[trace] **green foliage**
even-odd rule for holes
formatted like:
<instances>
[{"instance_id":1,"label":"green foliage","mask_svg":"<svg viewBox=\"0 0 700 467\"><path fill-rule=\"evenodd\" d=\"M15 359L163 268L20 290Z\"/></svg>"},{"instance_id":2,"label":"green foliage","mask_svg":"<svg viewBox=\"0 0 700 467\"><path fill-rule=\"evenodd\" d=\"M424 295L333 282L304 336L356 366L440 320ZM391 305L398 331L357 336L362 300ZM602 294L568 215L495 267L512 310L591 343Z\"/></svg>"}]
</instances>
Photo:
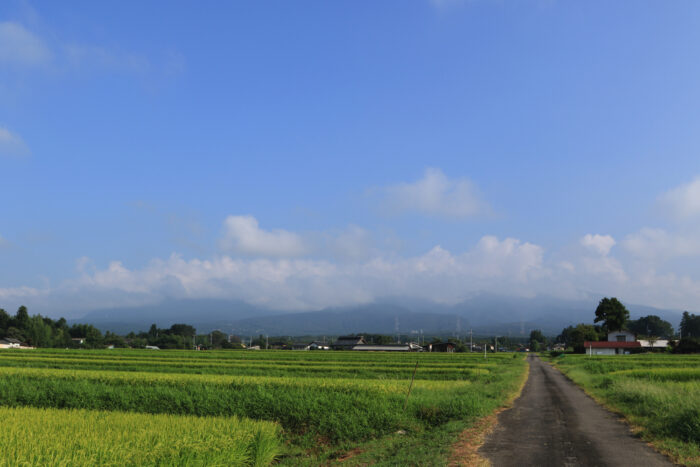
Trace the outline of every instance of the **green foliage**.
<instances>
[{"instance_id":1,"label":"green foliage","mask_svg":"<svg viewBox=\"0 0 700 467\"><path fill-rule=\"evenodd\" d=\"M628 330L640 336L651 336L659 338L664 338L668 339L673 337L674 333L672 325L668 322L655 315L650 315L634 320L630 320L626 326Z\"/></svg>"},{"instance_id":2,"label":"green foliage","mask_svg":"<svg viewBox=\"0 0 700 467\"><path fill-rule=\"evenodd\" d=\"M29 320L28 309L24 306L20 306L17 311L15 316L13 320L13 324L18 328L22 329L26 328Z\"/></svg>"},{"instance_id":3,"label":"green foliage","mask_svg":"<svg viewBox=\"0 0 700 467\"><path fill-rule=\"evenodd\" d=\"M700 353L700 338L688 337L683 337L678 343L673 346L672 351L673 353L684 354L696 353Z\"/></svg>"},{"instance_id":4,"label":"green foliage","mask_svg":"<svg viewBox=\"0 0 700 467\"><path fill-rule=\"evenodd\" d=\"M2 332L8 328L10 324L11 320L10 316L4 309L0 308L0 332Z\"/></svg>"},{"instance_id":5,"label":"green foliage","mask_svg":"<svg viewBox=\"0 0 700 467\"><path fill-rule=\"evenodd\" d=\"M529 345L531 350L536 352L540 350L541 348L546 347L547 340L539 328L531 331L529 341Z\"/></svg>"},{"instance_id":6,"label":"green foliage","mask_svg":"<svg viewBox=\"0 0 700 467\"><path fill-rule=\"evenodd\" d=\"M685 311L682 316L680 325L680 329L681 337L689 337L700 338L700 315L696 315Z\"/></svg>"},{"instance_id":7,"label":"green foliage","mask_svg":"<svg viewBox=\"0 0 700 467\"><path fill-rule=\"evenodd\" d=\"M63 348L76 346L71 338L80 338L84 340L83 348L101 348L103 345L101 332L93 326L84 324L76 324L69 328L64 317L56 321L40 315L30 316L26 307L21 306L14 317L10 317L4 310L0 309L0 337L14 338L29 346L40 347L56 347Z\"/></svg>"},{"instance_id":8,"label":"green foliage","mask_svg":"<svg viewBox=\"0 0 700 467\"><path fill-rule=\"evenodd\" d=\"M564 329L561 334L557 337L557 341L563 343L568 347L572 347L575 353L585 353L584 344L585 341L598 341L600 338L605 336L604 331L598 326L581 323L575 326L570 326Z\"/></svg>"},{"instance_id":9,"label":"green foliage","mask_svg":"<svg viewBox=\"0 0 700 467\"><path fill-rule=\"evenodd\" d=\"M594 322L597 323L602 321L606 332L622 330L629 317L629 312L623 304L615 297L611 298L604 297L600 302L595 312L595 317Z\"/></svg>"}]
</instances>

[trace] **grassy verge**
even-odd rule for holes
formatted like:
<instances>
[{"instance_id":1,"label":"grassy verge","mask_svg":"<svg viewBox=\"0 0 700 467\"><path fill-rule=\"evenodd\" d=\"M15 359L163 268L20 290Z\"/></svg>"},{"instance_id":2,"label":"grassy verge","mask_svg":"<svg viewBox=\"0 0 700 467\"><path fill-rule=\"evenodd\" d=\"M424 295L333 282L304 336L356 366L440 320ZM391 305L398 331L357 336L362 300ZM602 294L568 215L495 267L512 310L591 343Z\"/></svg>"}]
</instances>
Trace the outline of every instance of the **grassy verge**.
<instances>
[{"instance_id":1,"label":"grassy verge","mask_svg":"<svg viewBox=\"0 0 700 467\"><path fill-rule=\"evenodd\" d=\"M550 359L559 369L594 398L612 410L624 416L644 440L649 442L681 464L700 467L700 372L700 357L692 355L672 355L642 354L638 355L604 356L566 355Z\"/></svg>"}]
</instances>

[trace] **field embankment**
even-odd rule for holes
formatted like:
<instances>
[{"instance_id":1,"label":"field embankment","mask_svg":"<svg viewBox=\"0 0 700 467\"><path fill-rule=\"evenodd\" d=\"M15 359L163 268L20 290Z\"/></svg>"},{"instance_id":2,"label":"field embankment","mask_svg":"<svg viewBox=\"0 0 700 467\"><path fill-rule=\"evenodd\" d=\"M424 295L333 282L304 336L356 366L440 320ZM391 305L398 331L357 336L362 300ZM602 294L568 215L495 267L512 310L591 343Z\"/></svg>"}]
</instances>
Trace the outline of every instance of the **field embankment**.
<instances>
[{"instance_id":1,"label":"field embankment","mask_svg":"<svg viewBox=\"0 0 700 467\"><path fill-rule=\"evenodd\" d=\"M611 409L623 415L647 442L651 442L656 448L672 457L675 461L685 465L700 466L700 355L639 354L635 355L604 356L566 355L551 359L556 366L573 381L585 389L588 393Z\"/></svg>"}]
</instances>

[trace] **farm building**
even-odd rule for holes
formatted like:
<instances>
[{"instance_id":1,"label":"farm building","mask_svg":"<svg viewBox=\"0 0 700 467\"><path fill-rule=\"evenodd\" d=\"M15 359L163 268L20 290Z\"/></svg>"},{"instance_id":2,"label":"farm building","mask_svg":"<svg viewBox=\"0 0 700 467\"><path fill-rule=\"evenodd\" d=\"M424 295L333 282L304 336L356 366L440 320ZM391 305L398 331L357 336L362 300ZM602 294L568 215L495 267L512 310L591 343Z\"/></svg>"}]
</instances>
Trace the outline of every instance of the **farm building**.
<instances>
[{"instance_id":1,"label":"farm building","mask_svg":"<svg viewBox=\"0 0 700 467\"><path fill-rule=\"evenodd\" d=\"M309 344L293 344L293 350L330 350L330 346L323 342L314 341Z\"/></svg>"},{"instance_id":2,"label":"farm building","mask_svg":"<svg viewBox=\"0 0 700 467\"><path fill-rule=\"evenodd\" d=\"M647 340L637 340L634 333L627 331L613 331L608 334L608 340L597 342L588 341L584 342L586 353L590 355L611 355L628 353L633 349L639 349L643 348L650 349L662 349L667 347L669 343L667 339Z\"/></svg>"},{"instance_id":3,"label":"farm building","mask_svg":"<svg viewBox=\"0 0 700 467\"><path fill-rule=\"evenodd\" d=\"M324 342L319 342L315 341L308 345L310 351L311 350L330 350L330 346Z\"/></svg>"},{"instance_id":4,"label":"farm building","mask_svg":"<svg viewBox=\"0 0 700 467\"><path fill-rule=\"evenodd\" d=\"M584 343L587 355L609 355L624 354L633 349L637 349L641 348L641 344L637 341L628 342L622 341L619 342L615 341L585 341Z\"/></svg>"},{"instance_id":5,"label":"farm building","mask_svg":"<svg viewBox=\"0 0 700 467\"><path fill-rule=\"evenodd\" d=\"M643 348L664 349L669 346L669 340L667 339L648 340L644 340L640 339L638 341Z\"/></svg>"},{"instance_id":6,"label":"farm building","mask_svg":"<svg viewBox=\"0 0 700 467\"><path fill-rule=\"evenodd\" d=\"M18 348L21 346L21 342L19 340L12 338L2 338L4 339L0 339L0 348Z\"/></svg>"},{"instance_id":7,"label":"farm building","mask_svg":"<svg viewBox=\"0 0 700 467\"><path fill-rule=\"evenodd\" d=\"M420 345L413 343L407 343L405 344L387 344L383 345L365 344L361 344L353 346L351 350L358 351L388 351L393 352L400 351L404 352L419 351L423 351L423 349Z\"/></svg>"},{"instance_id":8,"label":"farm building","mask_svg":"<svg viewBox=\"0 0 700 467\"><path fill-rule=\"evenodd\" d=\"M366 343L363 336L341 336L330 346L334 350L352 350L352 348L358 345L362 345Z\"/></svg>"},{"instance_id":9,"label":"farm building","mask_svg":"<svg viewBox=\"0 0 700 467\"><path fill-rule=\"evenodd\" d=\"M608 339L607 337L608 342L636 342L636 336L634 333L627 331L614 331L608 333Z\"/></svg>"},{"instance_id":10,"label":"farm building","mask_svg":"<svg viewBox=\"0 0 700 467\"><path fill-rule=\"evenodd\" d=\"M439 343L429 344L425 346L425 350L429 352L454 352L456 347L454 343L448 342L441 342Z\"/></svg>"}]
</instances>

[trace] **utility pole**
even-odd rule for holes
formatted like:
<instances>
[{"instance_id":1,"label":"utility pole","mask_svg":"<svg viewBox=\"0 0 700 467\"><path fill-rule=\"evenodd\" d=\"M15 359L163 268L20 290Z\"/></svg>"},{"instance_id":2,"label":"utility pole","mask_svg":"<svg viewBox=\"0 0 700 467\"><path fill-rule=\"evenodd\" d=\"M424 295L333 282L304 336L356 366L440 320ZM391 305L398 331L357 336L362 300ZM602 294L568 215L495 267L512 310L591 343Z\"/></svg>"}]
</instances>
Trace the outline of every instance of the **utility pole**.
<instances>
[{"instance_id":1,"label":"utility pole","mask_svg":"<svg viewBox=\"0 0 700 467\"><path fill-rule=\"evenodd\" d=\"M397 344L400 344L399 322L399 318L397 314L395 317L395 330L397 334Z\"/></svg>"},{"instance_id":2,"label":"utility pole","mask_svg":"<svg viewBox=\"0 0 700 467\"><path fill-rule=\"evenodd\" d=\"M266 350L270 349L269 348L269 337L266 333Z\"/></svg>"},{"instance_id":3,"label":"utility pole","mask_svg":"<svg viewBox=\"0 0 700 467\"><path fill-rule=\"evenodd\" d=\"M470 331L470 353L473 352L473 333L471 328Z\"/></svg>"}]
</instances>

